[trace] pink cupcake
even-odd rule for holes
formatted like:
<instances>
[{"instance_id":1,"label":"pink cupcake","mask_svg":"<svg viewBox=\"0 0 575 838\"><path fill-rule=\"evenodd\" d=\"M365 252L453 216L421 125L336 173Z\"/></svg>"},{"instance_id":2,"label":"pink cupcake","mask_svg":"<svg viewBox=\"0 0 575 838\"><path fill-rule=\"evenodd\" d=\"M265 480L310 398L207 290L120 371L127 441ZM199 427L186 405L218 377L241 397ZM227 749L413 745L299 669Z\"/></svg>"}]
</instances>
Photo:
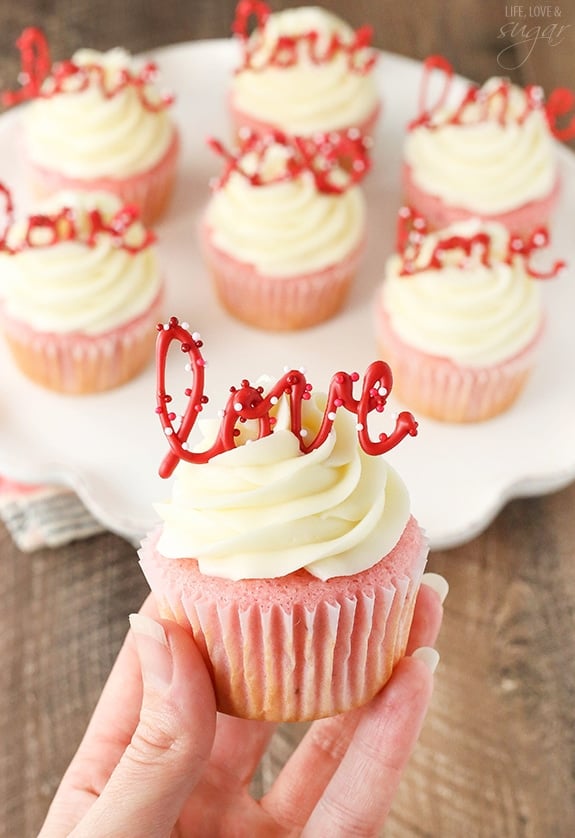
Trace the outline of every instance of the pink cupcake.
<instances>
[{"instance_id":1,"label":"pink cupcake","mask_svg":"<svg viewBox=\"0 0 575 838\"><path fill-rule=\"evenodd\" d=\"M401 413L390 433L372 440L367 429L368 413L382 412L392 381L388 365L377 361L368 368L359 400L352 395L358 376L339 373L333 377L328 394L313 394L302 372L293 370L274 383L270 378L256 387L245 381L234 389L220 421L203 423L204 437L196 446L187 445L188 436L204 403L204 365L199 337L172 318L158 334L158 411L171 449L159 472L166 478L176 467L173 499L156 507L163 521L142 543L139 561L164 617L178 622L192 633L212 672L219 711L246 718L296 722L340 713L366 703L382 686L405 651L417 591L429 551L425 537L410 512L407 488L382 455L417 427L410 413ZM163 368L171 342L177 341L188 356L193 374L189 405L177 429L166 390Z\"/></svg>"},{"instance_id":2,"label":"pink cupcake","mask_svg":"<svg viewBox=\"0 0 575 838\"><path fill-rule=\"evenodd\" d=\"M155 236L138 221L137 209L122 206L115 196L104 193L61 193L44 202L37 214L16 221L12 219L10 194L1 186L8 205L9 222L0 242L0 326L15 361L22 373L38 384L58 392L77 395L102 391L121 385L139 373L152 358L156 323L161 316L164 287L154 246Z\"/></svg>"},{"instance_id":3,"label":"pink cupcake","mask_svg":"<svg viewBox=\"0 0 575 838\"><path fill-rule=\"evenodd\" d=\"M291 330L309 327L333 317L343 306L355 277L364 251L366 231L366 206L364 196L358 183L369 168L369 158L362 138L337 136L335 143L324 137L308 140L279 134L259 135L246 136L238 151L232 154L214 141L211 146L226 159L224 174L216 183L205 213L201 229L202 251L220 302L235 317L251 325L268 330ZM340 164L342 156L352 162L351 171L345 170Z\"/></svg>"},{"instance_id":4,"label":"pink cupcake","mask_svg":"<svg viewBox=\"0 0 575 838\"><path fill-rule=\"evenodd\" d=\"M268 5L260 0L239 0L233 29L240 42L243 57L231 80L229 103L232 122L236 135L243 129L265 133L275 130L303 136L356 129L365 137L373 137L380 111L380 99L374 75L377 53L371 47L371 29L366 26L355 31L345 22L327 10L316 6L305 6L272 13ZM248 36L248 24L252 15L256 20L255 28Z\"/></svg>"},{"instance_id":5,"label":"pink cupcake","mask_svg":"<svg viewBox=\"0 0 575 838\"><path fill-rule=\"evenodd\" d=\"M541 87L531 86L522 89L502 78L492 77L481 87L471 84L462 89L454 85L453 71L446 59L432 55L424 65L418 116L410 123L404 148L402 174L404 201L426 219L427 224L437 229L469 217L502 223L512 232L528 235L535 229L548 224L559 195L560 178L554 138L566 139L574 135L575 125L560 129L557 124L573 94L564 89L555 90L546 102ZM430 89L435 81L442 87L431 104Z\"/></svg>"},{"instance_id":6,"label":"pink cupcake","mask_svg":"<svg viewBox=\"0 0 575 838\"><path fill-rule=\"evenodd\" d=\"M519 397L535 363L544 330L544 316L538 280L556 276L563 264L558 262L546 273L536 269L531 262L533 252L547 244L548 236L544 229L534 232L529 240L513 235L501 224L472 218L435 232L428 232L424 219L405 207L400 212L397 252L387 261L384 279L376 299L376 335L381 355L394 369L396 397L412 409L438 420L457 422L474 422L490 418L508 409Z\"/></svg>"},{"instance_id":7,"label":"pink cupcake","mask_svg":"<svg viewBox=\"0 0 575 838\"><path fill-rule=\"evenodd\" d=\"M76 52L70 60L51 65L47 42L39 30L31 28L24 31L18 42L21 51L25 84L17 92L4 94L4 103L11 104L32 99L22 112L23 152L32 191L39 198L64 190L83 191L106 191L117 195L121 202L138 206L144 223L150 224L158 220L166 211L173 188L179 152L179 133L168 111L174 99L160 94L155 84L157 69L153 63L137 60L120 48L103 53L86 49Z\"/></svg>"}]
</instances>

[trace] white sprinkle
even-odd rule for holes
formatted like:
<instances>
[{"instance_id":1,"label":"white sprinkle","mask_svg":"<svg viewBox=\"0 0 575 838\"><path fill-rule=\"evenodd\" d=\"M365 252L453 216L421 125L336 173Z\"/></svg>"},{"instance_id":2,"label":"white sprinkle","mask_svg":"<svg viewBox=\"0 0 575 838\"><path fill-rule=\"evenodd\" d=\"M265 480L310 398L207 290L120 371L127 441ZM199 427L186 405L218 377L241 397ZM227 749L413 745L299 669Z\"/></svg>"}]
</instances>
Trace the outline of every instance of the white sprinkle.
<instances>
[{"instance_id":1,"label":"white sprinkle","mask_svg":"<svg viewBox=\"0 0 575 838\"><path fill-rule=\"evenodd\" d=\"M277 404L279 400L277 396L272 396L270 399L270 403L273 404Z\"/></svg>"},{"instance_id":2,"label":"white sprinkle","mask_svg":"<svg viewBox=\"0 0 575 838\"><path fill-rule=\"evenodd\" d=\"M189 444L187 442L183 442L182 444L182 448L187 451L189 450Z\"/></svg>"},{"instance_id":3,"label":"white sprinkle","mask_svg":"<svg viewBox=\"0 0 575 838\"><path fill-rule=\"evenodd\" d=\"M163 330L169 330L170 326L169 323L164 323L163 326Z\"/></svg>"},{"instance_id":4,"label":"white sprinkle","mask_svg":"<svg viewBox=\"0 0 575 838\"><path fill-rule=\"evenodd\" d=\"M241 403L237 402L235 403L234 404L234 410L236 410L238 412L242 410L243 406Z\"/></svg>"},{"instance_id":5,"label":"white sprinkle","mask_svg":"<svg viewBox=\"0 0 575 838\"><path fill-rule=\"evenodd\" d=\"M363 423L358 422L356 425L356 430L361 431L365 428L364 427Z\"/></svg>"},{"instance_id":6,"label":"white sprinkle","mask_svg":"<svg viewBox=\"0 0 575 838\"><path fill-rule=\"evenodd\" d=\"M173 429L170 427L166 427L164 430L165 435L168 436L172 435L173 433Z\"/></svg>"},{"instance_id":7,"label":"white sprinkle","mask_svg":"<svg viewBox=\"0 0 575 838\"><path fill-rule=\"evenodd\" d=\"M192 333L192 338L196 341L202 338L199 332L196 331Z\"/></svg>"},{"instance_id":8,"label":"white sprinkle","mask_svg":"<svg viewBox=\"0 0 575 838\"><path fill-rule=\"evenodd\" d=\"M327 414L329 420L335 420L336 416L336 412L332 411Z\"/></svg>"},{"instance_id":9,"label":"white sprinkle","mask_svg":"<svg viewBox=\"0 0 575 838\"><path fill-rule=\"evenodd\" d=\"M300 432L300 434L302 437L306 437L308 434L308 433L307 429L303 428L302 428Z\"/></svg>"},{"instance_id":10,"label":"white sprinkle","mask_svg":"<svg viewBox=\"0 0 575 838\"><path fill-rule=\"evenodd\" d=\"M186 363L184 367L184 368L186 372L190 372L192 369L192 367L190 363Z\"/></svg>"}]
</instances>

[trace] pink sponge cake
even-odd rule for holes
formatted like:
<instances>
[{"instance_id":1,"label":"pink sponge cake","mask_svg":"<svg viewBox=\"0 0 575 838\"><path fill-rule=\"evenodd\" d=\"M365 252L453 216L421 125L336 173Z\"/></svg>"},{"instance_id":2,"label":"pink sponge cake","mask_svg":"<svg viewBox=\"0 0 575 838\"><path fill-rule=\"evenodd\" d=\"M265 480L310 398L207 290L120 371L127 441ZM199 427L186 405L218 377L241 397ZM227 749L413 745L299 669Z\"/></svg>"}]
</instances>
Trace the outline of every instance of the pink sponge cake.
<instances>
[{"instance_id":1,"label":"pink sponge cake","mask_svg":"<svg viewBox=\"0 0 575 838\"><path fill-rule=\"evenodd\" d=\"M502 78L492 77L482 87L472 84L457 86L450 64L440 56L432 56L424 64L419 112L409 125L404 148L402 173L404 201L426 219L428 224L437 229L472 216L504 224L511 231L528 235L535 229L548 223L558 198L560 179L555 139L566 139L575 135L575 122L560 129L558 123L566 108L573 105L573 94L565 89L554 90L546 102L541 88L533 85L523 89Z\"/></svg>"},{"instance_id":2,"label":"pink sponge cake","mask_svg":"<svg viewBox=\"0 0 575 838\"><path fill-rule=\"evenodd\" d=\"M167 478L176 468L172 499L156 506L163 522L142 542L140 564L165 618L175 620L191 632L210 666L220 711L245 718L297 721L337 714L367 702L385 683L406 647L415 600L428 553L426 538L411 514L407 488L382 455L408 434L416 434L416 424L410 413L400 413L389 433L370 438L367 415L383 411L392 382L388 365L375 361L367 370L358 399L352 394L358 374L334 374L327 394L314 394L302 371L291 370L276 382L266 379L254 387L245 379L231 394L220 420L203 423L204 438L192 448L186 440L204 403L204 364L199 337L173 318L158 332L158 412L171 448L159 472ZM163 367L169 346L175 340L188 356L193 376L189 404L177 428L165 384Z\"/></svg>"}]
</instances>

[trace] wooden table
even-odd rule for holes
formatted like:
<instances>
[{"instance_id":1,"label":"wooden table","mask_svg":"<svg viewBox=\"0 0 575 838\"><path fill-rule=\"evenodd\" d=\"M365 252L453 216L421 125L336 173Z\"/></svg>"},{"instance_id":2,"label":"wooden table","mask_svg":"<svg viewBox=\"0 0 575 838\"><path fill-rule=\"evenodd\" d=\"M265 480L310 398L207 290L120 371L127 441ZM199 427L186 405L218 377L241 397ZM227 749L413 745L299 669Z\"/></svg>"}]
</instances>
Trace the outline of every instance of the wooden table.
<instances>
[{"instance_id":1,"label":"wooden table","mask_svg":"<svg viewBox=\"0 0 575 838\"><path fill-rule=\"evenodd\" d=\"M462 547L430 554L429 569L445 574L451 586L439 648L442 657L431 709L384 833L392 838L431 837L566 838L575 834L575 491L573 484L551 495L511 501L484 533ZM147 591L131 544L109 532L56 550L20 553L0 526L0 835L15 838L36 835L56 786L77 745L126 630L128 613L138 608ZM343 0L324 3L356 26L372 22L377 47L420 59L437 52L444 54L460 73L478 81L502 72L496 58L504 45L515 45L516 69L508 74L521 84L539 82L547 91L560 84L574 87L575 3L565 0L554 6L552 22L567 28L537 42L527 57L509 23L533 26L533 5L521 4L525 18L509 3L469 0L361 0L349 6ZM43 25L57 57L66 57L81 45L105 49L121 44L135 53L178 41L229 36L234 4L231 0L131 0L112 2L20 0L3 4L0 13L0 86L12 86L19 65L13 41L25 25ZM281 728L262 766L257 785L266 786L302 732L302 726ZM299 4L275 2L273 8ZM506 26L506 40L498 37Z\"/></svg>"}]
</instances>

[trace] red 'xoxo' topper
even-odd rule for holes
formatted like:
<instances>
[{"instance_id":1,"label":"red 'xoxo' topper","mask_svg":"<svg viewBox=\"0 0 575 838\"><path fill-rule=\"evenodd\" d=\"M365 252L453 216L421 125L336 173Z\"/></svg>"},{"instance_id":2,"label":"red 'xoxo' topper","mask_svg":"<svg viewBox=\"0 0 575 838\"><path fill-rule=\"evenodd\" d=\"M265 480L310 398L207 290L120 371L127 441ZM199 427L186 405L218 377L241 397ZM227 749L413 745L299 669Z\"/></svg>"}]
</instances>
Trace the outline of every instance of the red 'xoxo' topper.
<instances>
[{"instance_id":1,"label":"red 'xoxo' topper","mask_svg":"<svg viewBox=\"0 0 575 838\"><path fill-rule=\"evenodd\" d=\"M346 42L338 33L333 32L324 48L320 50L320 34L314 30L296 35L279 35L271 49L264 59L258 54L264 43L265 27L271 12L268 4L260 0L241 0L237 5L232 31L243 41L243 63L235 72L246 70L260 71L270 66L281 68L292 67L298 63L300 55L300 46L304 47L311 62L318 65L330 62L337 53L345 53L348 58L348 66L351 71L363 75L371 71L376 61L376 52L371 49L372 29L368 26L361 27L355 31L351 40ZM249 20L254 16L256 28L251 38L248 34Z\"/></svg>"},{"instance_id":2,"label":"red 'xoxo' topper","mask_svg":"<svg viewBox=\"0 0 575 838\"><path fill-rule=\"evenodd\" d=\"M542 227L534 231L527 240L516 234L510 234L506 252L502 257L498 255L494 259L492 239L487 229L468 236L459 234L440 238L425 262L418 263L424 241L429 232L425 219L408 207L402 207L398 215L396 249L402 260L400 275L409 276L428 270L440 270L443 266L445 253L461 253L461 259L456 267L466 267L466 260L473 254L479 254L481 264L490 267L495 262L512 263L516 257L522 257L527 275L535 279L554 278L565 266L564 261L556 261L548 273L537 270L529 263L533 252L547 246L549 242L549 235L547 229Z\"/></svg>"},{"instance_id":3,"label":"red 'xoxo' topper","mask_svg":"<svg viewBox=\"0 0 575 838\"><path fill-rule=\"evenodd\" d=\"M0 236L0 251L12 255L34 247L50 247L66 241L77 241L94 248L100 235L109 235L117 247L133 254L139 253L156 241L153 231L141 229L136 237L131 236L133 225L139 221L139 210L134 206L127 205L122 207L110 217L106 217L98 208L86 211L85 219L79 220L75 208L63 206L57 212L30 215L26 221L23 234L17 236L17 243L13 245L8 243L9 234L14 223L14 208L11 192L0 182L0 194L4 199L6 221Z\"/></svg>"},{"instance_id":4,"label":"red 'xoxo' topper","mask_svg":"<svg viewBox=\"0 0 575 838\"><path fill-rule=\"evenodd\" d=\"M341 194L364 178L371 165L369 150L372 141L353 128L343 132L335 132L316 134L312 138L292 136L276 131L263 135L249 130L241 135L239 149L234 152L227 150L221 142L212 138L208 139L209 146L227 162L222 176L212 184L217 189L223 187L234 171L243 176L255 187L295 179L307 170L313 177L318 191L330 194ZM283 146L287 150L285 167L272 176L265 173L266 156L273 145ZM255 156L256 165L248 171L243 164L247 154Z\"/></svg>"},{"instance_id":5,"label":"red 'xoxo' topper","mask_svg":"<svg viewBox=\"0 0 575 838\"><path fill-rule=\"evenodd\" d=\"M395 427L391 434L380 434L375 441L370 438L367 425L368 415L371 411L383 412L392 384L392 375L389 367L384 361L375 361L368 368L364 377L360 399L353 398L353 384L360 379L357 373L338 372L331 379L325 410L319 430L313 439L306 441L307 431L302 426L302 402L309 399L312 388L301 371L293 370L287 373L265 394L262 387L254 387L244 378L239 388L232 387L226 406L223 411L219 433L210 449L200 452L191 452L186 442L198 416L208 399L204 394L205 361L200 351L203 344L197 333L191 332L173 316L167 324L158 324L157 353L157 412L171 449L161 464L159 472L162 477L170 477L179 460L199 464L206 463L213 457L236 447L236 438L241 434L236 424L254 420L258 425L258 439L273 433L275 421L272 410L283 395L289 398L291 432L298 438L301 453L306 454L322 445L330 433L338 409L343 407L357 416L357 428L360 445L367 454L378 455L387 452L408 435L415 436L417 432L417 423L411 413L404 411L397 416ZM179 342L181 351L187 355L193 378L191 387L184 390L189 402L178 429L172 425L177 416L167 408L172 399L165 389L165 368L169 346L174 341Z\"/></svg>"},{"instance_id":6,"label":"red 'xoxo' topper","mask_svg":"<svg viewBox=\"0 0 575 838\"><path fill-rule=\"evenodd\" d=\"M575 137L575 116L572 116L567 125L562 128L558 124L560 119L575 109L575 94L567 88L558 88L551 92L546 102L542 88L537 85L529 85L524 88L525 100L522 111L517 114L510 113L510 98L513 85L508 79L498 79L491 89L470 83L457 104L436 122L437 113L447 105L455 74L451 65L442 55L431 55L424 61L419 103L419 115L409 123L408 130L423 126L433 130L442 125L466 125L495 120L504 126L509 119L521 125L532 111L539 110L544 111L551 133L559 140L569 140ZM429 102L431 77L434 71L441 72L443 85L434 102Z\"/></svg>"},{"instance_id":7,"label":"red 'xoxo' topper","mask_svg":"<svg viewBox=\"0 0 575 838\"><path fill-rule=\"evenodd\" d=\"M46 38L41 30L31 27L24 30L16 43L21 53L21 76L23 83L19 90L2 93L3 105L12 106L29 99L40 98L51 98L56 95L82 92L93 84L98 86L103 97L109 100L129 86L134 88L143 107L152 112L158 112L173 104L174 97L170 95L150 98L147 87L155 81L157 74L157 65L153 62L148 62L135 74L124 67L116 72L114 82L110 81L103 66L97 63L77 64L70 60L51 65L50 54Z\"/></svg>"}]
</instances>

